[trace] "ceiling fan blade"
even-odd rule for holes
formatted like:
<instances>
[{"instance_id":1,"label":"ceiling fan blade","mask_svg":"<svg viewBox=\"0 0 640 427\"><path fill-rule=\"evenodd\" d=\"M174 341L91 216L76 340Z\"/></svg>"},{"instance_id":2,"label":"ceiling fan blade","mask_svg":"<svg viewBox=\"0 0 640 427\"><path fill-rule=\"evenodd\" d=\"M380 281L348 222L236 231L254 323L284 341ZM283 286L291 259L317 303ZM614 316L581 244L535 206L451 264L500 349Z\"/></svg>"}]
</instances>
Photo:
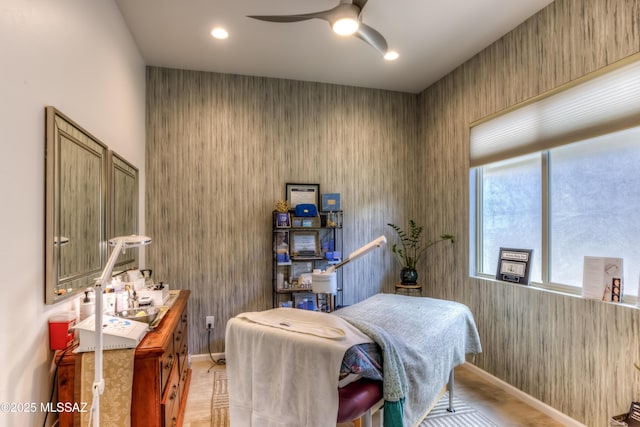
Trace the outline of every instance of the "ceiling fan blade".
<instances>
[{"instance_id":1,"label":"ceiling fan blade","mask_svg":"<svg viewBox=\"0 0 640 427\"><path fill-rule=\"evenodd\" d=\"M281 23L296 22L312 19L321 19L329 21L332 14L336 8L333 8L328 10L317 12L303 14L287 15L248 15L247 17L255 19L264 21Z\"/></svg>"},{"instance_id":2,"label":"ceiling fan blade","mask_svg":"<svg viewBox=\"0 0 640 427\"><path fill-rule=\"evenodd\" d=\"M311 16L312 14L306 14L302 15L277 15L273 16L265 15L262 16L258 15L248 15L247 17L262 21L282 23L295 22L303 21L316 18L316 16Z\"/></svg>"},{"instance_id":3,"label":"ceiling fan blade","mask_svg":"<svg viewBox=\"0 0 640 427\"><path fill-rule=\"evenodd\" d=\"M359 27L357 31L354 36L362 40L377 50L383 55L387 52L388 48L387 42L383 36L379 32L365 24L361 22Z\"/></svg>"}]
</instances>

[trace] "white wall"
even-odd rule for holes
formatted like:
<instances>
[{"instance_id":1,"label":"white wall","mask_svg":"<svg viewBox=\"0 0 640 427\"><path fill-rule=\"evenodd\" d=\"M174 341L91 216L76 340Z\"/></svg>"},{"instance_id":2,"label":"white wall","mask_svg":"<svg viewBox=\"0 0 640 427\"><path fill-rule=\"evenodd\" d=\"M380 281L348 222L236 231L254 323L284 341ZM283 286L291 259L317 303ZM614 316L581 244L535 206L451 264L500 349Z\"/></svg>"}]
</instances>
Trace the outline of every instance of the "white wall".
<instances>
[{"instance_id":1,"label":"white wall","mask_svg":"<svg viewBox=\"0 0 640 427\"><path fill-rule=\"evenodd\" d=\"M75 304L66 302L51 306L44 305L44 107L53 105L136 166L140 170L141 231L144 231L144 209L145 73L144 63L117 7L112 0L3 0L0 4L0 203L0 234L4 245L0 253L0 402L36 402L47 402L51 387L50 367L53 353L48 349L47 319L53 313L72 308ZM44 414L7 414L0 407L0 427L42 425Z\"/></svg>"}]
</instances>

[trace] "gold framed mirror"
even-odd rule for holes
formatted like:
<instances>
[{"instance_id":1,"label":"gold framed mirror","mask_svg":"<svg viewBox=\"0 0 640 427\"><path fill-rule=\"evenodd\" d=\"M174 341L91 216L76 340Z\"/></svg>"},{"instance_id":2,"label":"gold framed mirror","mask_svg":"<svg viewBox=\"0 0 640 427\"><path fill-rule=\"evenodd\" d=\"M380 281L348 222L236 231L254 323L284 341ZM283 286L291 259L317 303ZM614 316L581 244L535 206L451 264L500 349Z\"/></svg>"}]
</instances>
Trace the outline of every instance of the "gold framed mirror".
<instances>
[{"instance_id":1,"label":"gold framed mirror","mask_svg":"<svg viewBox=\"0 0 640 427\"><path fill-rule=\"evenodd\" d=\"M109 155L109 215L108 240L115 237L137 234L138 228L138 170L118 154L110 150ZM138 248L131 248L121 254L115 264L115 269L127 269L136 265L138 260Z\"/></svg>"},{"instance_id":2,"label":"gold framed mirror","mask_svg":"<svg viewBox=\"0 0 640 427\"><path fill-rule=\"evenodd\" d=\"M50 304L64 300L93 285L105 266L108 250L106 242L108 238L137 234L138 230L138 170L118 154L110 151L108 147L54 107L45 107L46 138L45 167L46 191L45 220L45 303ZM134 267L138 260L138 248L132 248L123 253L115 265L120 270Z\"/></svg>"},{"instance_id":3,"label":"gold framed mirror","mask_svg":"<svg viewBox=\"0 0 640 427\"><path fill-rule=\"evenodd\" d=\"M59 111L52 107L47 107L45 112L46 118L46 159L45 163L46 191L45 234L45 260L46 284L45 303L52 303L66 298L90 285L94 279L100 275L105 263L106 172L107 160L107 147Z\"/></svg>"}]
</instances>

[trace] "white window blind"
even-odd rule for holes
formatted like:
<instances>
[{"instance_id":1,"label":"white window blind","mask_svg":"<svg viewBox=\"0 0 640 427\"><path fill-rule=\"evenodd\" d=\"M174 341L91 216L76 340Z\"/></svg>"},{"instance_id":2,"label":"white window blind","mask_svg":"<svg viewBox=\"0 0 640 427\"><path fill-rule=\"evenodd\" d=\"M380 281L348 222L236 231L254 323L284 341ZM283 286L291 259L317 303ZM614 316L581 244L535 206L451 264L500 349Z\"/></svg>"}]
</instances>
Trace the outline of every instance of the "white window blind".
<instances>
[{"instance_id":1,"label":"white window blind","mask_svg":"<svg viewBox=\"0 0 640 427\"><path fill-rule=\"evenodd\" d=\"M640 56L634 55L633 62L555 93L472 127L470 131L470 166L475 167L505 159L539 151L640 125L640 60Z\"/></svg>"}]
</instances>

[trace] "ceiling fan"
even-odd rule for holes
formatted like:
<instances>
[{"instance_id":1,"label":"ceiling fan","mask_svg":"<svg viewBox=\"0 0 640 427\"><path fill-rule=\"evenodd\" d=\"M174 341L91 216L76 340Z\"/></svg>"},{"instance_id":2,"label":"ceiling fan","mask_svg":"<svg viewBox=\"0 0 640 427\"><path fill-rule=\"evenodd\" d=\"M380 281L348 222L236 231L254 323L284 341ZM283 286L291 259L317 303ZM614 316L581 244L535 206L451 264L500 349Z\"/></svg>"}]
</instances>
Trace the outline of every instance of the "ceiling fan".
<instances>
[{"instance_id":1,"label":"ceiling fan","mask_svg":"<svg viewBox=\"0 0 640 427\"><path fill-rule=\"evenodd\" d=\"M381 53L388 60L392 60L398 57L397 53L389 50L385 38L376 30L361 21L361 17L362 11L368 0L340 0L340 3L334 8L322 11L310 13L289 15L247 15L251 18L264 21L280 23L285 23L296 22L313 19L321 19L329 22L334 32L340 35L345 36L353 35L371 46Z\"/></svg>"}]
</instances>

